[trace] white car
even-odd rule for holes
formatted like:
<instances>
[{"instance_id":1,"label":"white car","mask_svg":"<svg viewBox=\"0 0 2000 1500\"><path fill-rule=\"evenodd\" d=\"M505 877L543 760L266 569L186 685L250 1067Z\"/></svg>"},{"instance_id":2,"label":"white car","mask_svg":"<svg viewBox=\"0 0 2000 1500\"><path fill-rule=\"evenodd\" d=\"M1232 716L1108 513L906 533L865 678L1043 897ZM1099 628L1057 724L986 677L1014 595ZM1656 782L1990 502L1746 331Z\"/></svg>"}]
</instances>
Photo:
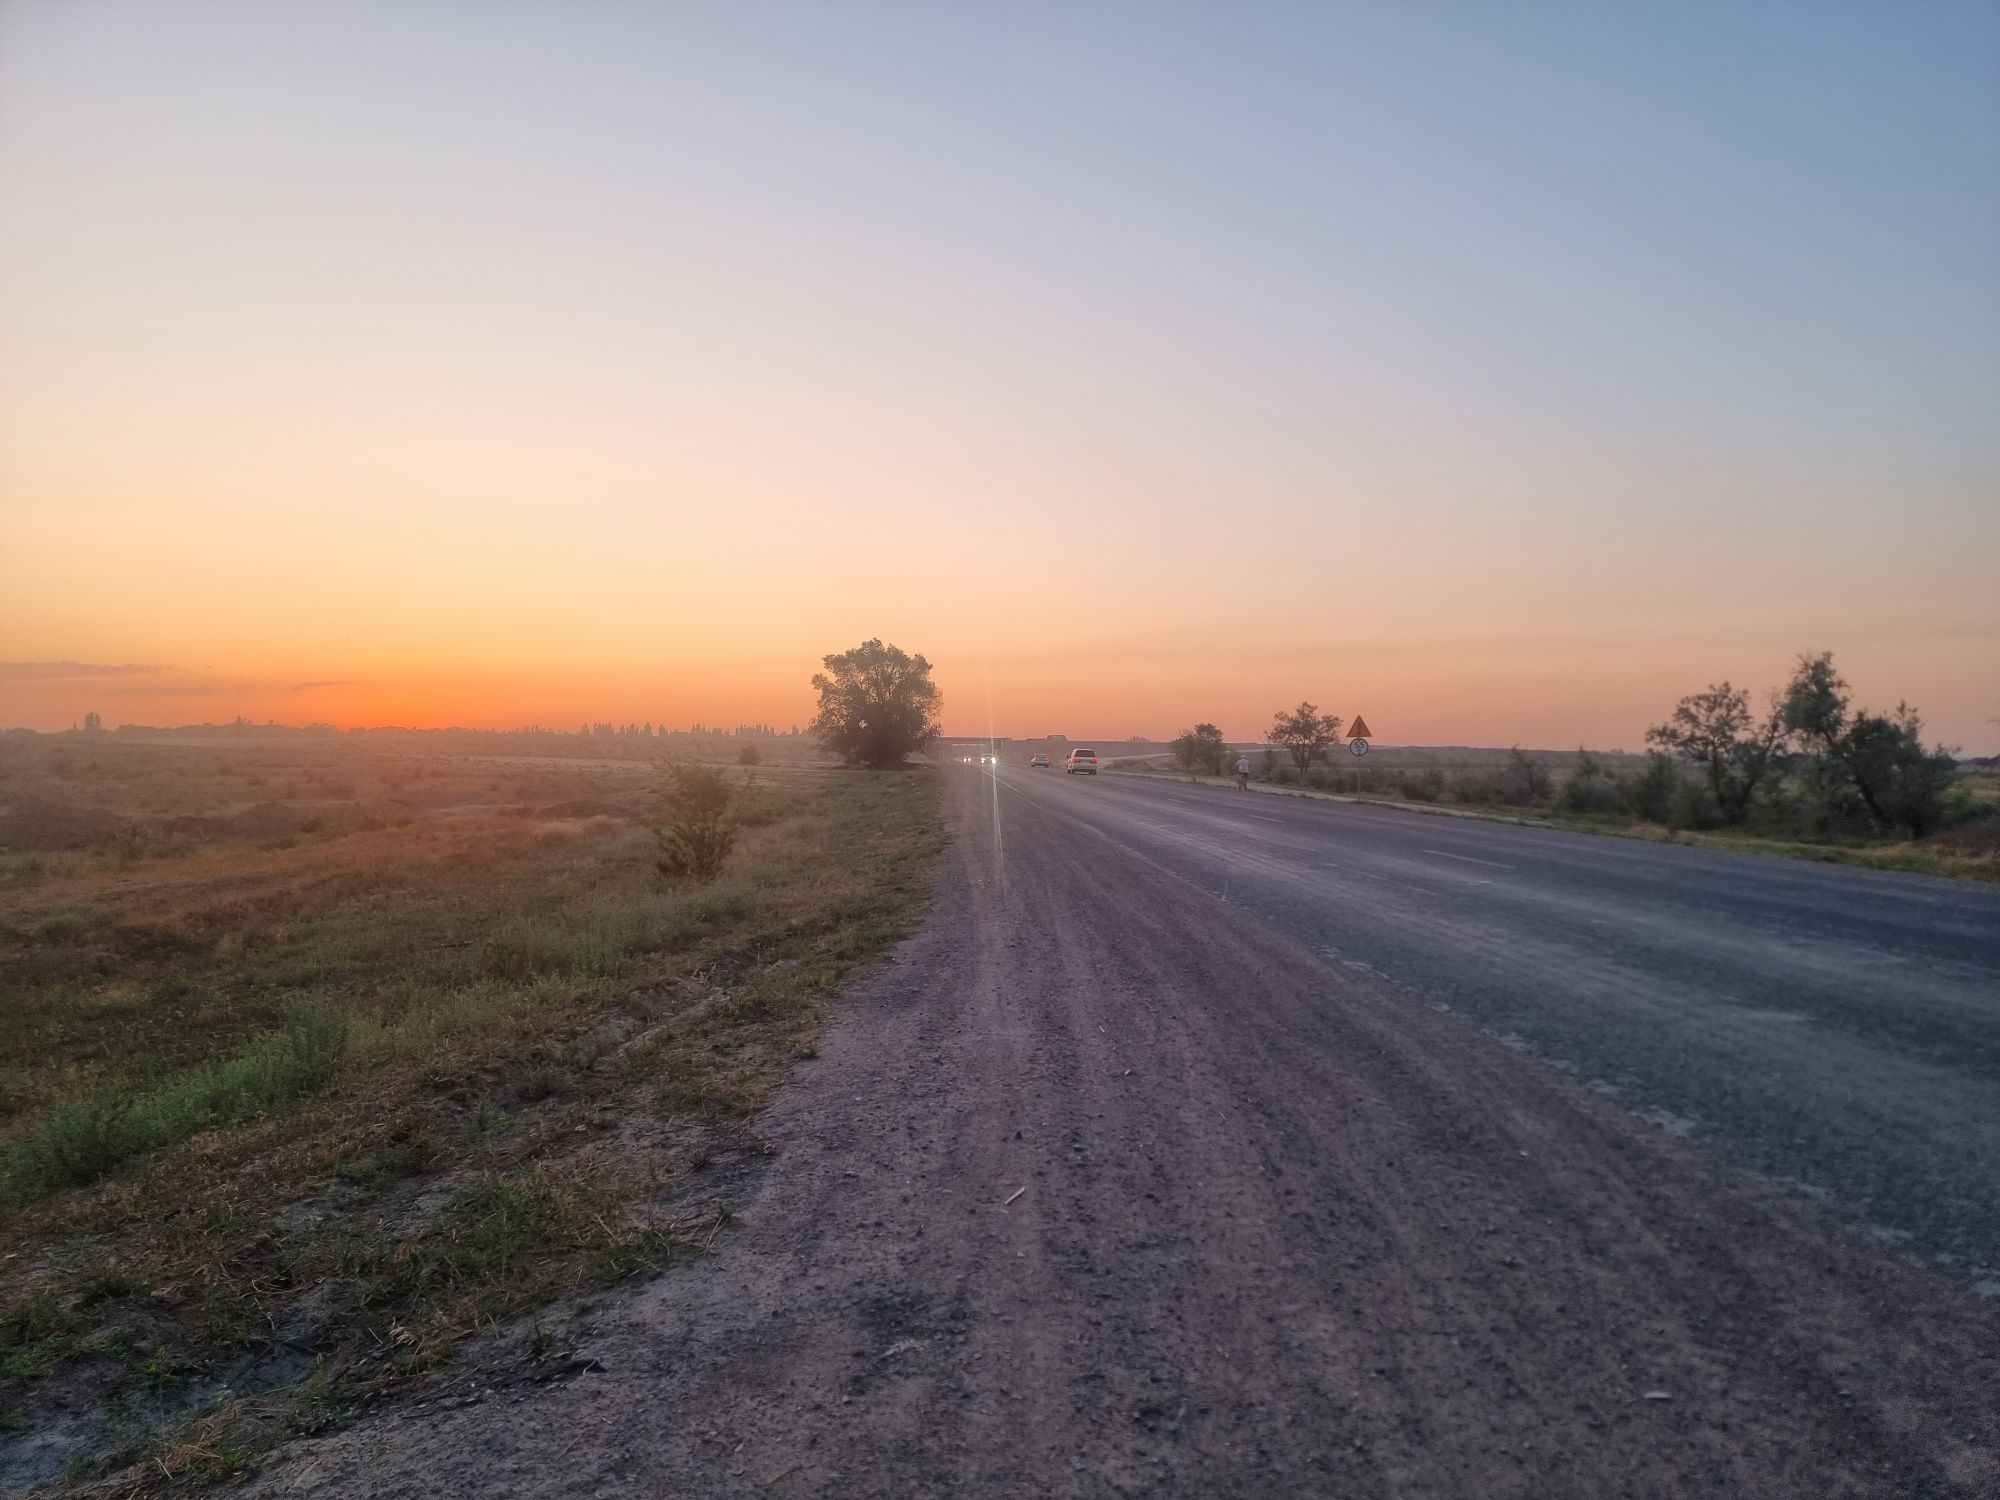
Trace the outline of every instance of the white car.
<instances>
[{"instance_id":1,"label":"white car","mask_svg":"<svg viewBox=\"0 0 2000 1500\"><path fill-rule=\"evenodd\" d=\"M1098 774L1099 759L1094 749L1076 749L1071 752L1065 764L1066 774Z\"/></svg>"}]
</instances>

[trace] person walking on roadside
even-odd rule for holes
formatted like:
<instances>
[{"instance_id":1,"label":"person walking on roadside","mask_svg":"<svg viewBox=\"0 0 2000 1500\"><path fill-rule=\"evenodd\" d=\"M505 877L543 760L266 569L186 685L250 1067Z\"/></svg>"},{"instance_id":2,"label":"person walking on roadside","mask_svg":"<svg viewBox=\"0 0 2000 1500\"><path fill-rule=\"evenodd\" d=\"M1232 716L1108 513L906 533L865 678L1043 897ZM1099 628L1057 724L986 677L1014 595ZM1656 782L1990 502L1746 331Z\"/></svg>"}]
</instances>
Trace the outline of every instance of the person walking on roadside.
<instances>
[{"instance_id":1,"label":"person walking on roadside","mask_svg":"<svg viewBox=\"0 0 2000 1500\"><path fill-rule=\"evenodd\" d=\"M1247 755L1239 757L1235 765L1235 773L1240 789L1247 791L1250 777L1251 765Z\"/></svg>"}]
</instances>

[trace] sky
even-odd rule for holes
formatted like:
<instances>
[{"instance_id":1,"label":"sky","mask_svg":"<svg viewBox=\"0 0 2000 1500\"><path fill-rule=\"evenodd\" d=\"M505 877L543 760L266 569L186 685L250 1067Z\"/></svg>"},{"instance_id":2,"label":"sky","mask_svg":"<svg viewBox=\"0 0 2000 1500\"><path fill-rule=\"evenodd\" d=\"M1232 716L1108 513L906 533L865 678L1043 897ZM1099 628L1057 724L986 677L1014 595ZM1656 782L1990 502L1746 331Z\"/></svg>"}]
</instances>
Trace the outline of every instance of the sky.
<instances>
[{"instance_id":1,"label":"sky","mask_svg":"<svg viewBox=\"0 0 2000 1500\"><path fill-rule=\"evenodd\" d=\"M2000 6L1989 3L814 4L0 0L0 725L231 719L432 725L804 722L819 657L877 635L934 661L952 733L1168 736L1201 719L1248 738L1302 697L1398 743L1634 747L1680 696L1723 678L1763 690L1804 650L1831 649L1863 702L1918 704L1934 734L1971 752L2000 747Z\"/></svg>"}]
</instances>

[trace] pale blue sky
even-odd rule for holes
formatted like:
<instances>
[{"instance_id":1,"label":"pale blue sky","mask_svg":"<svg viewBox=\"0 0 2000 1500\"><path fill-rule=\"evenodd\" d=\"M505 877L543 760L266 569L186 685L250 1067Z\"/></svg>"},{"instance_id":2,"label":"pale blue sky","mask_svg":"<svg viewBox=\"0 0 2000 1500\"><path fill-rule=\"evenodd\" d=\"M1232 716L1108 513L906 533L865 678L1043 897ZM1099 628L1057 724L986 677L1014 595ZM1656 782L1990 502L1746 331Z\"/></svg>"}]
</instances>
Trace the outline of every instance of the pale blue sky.
<instances>
[{"instance_id":1,"label":"pale blue sky","mask_svg":"<svg viewBox=\"0 0 2000 1500\"><path fill-rule=\"evenodd\" d=\"M1833 646L1872 701L1911 697L1960 742L1991 742L2000 636L2000 7L1990 4L773 5L21 3L0 4L0 444L0 498L16 540L0 627L46 655L212 657L228 622L157 606L155 651L73 603L89 575L139 590L170 533L226 551L235 578L295 567L375 537L344 564L389 593L395 557L461 556L473 520L497 533L491 568L536 567L644 588L643 560L697 537L716 565L675 585L696 604L773 589L792 601L746 647L746 672L881 629L993 673L1022 715L1117 705L1098 732L1242 713L1277 688L1190 650L1138 689L1112 665L1013 663L1013 619L1090 600L1104 626L1098 663L1147 659L1198 590L1215 618L1287 617L1291 670L1324 659L1436 739L1458 703L1468 738L1635 743L1651 704L1717 677L1770 681L1797 648ZM287 582L263 600L306 678L384 670L385 642L324 623L343 592ZM434 668L493 635L475 610L461 627L401 617L396 640L435 631ZM821 583L826 553L859 530L864 610ZM615 650L582 601L543 665ZM542 536L554 475L574 471L564 538ZM1183 710L1162 695L1189 681L1226 707ZM1457 668L1443 662L1472 631L1490 638ZM1098 526L1043 540L1085 505ZM279 513L267 547L245 519Z\"/></svg>"}]
</instances>

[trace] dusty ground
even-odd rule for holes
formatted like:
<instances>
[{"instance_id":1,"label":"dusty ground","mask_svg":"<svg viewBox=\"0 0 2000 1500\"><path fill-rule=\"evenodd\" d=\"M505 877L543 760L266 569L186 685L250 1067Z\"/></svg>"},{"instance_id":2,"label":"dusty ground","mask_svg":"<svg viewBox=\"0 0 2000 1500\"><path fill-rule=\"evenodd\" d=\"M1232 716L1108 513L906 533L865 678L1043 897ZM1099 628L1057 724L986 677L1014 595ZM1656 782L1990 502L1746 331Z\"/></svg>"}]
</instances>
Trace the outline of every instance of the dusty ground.
<instances>
[{"instance_id":1,"label":"dusty ground","mask_svg":"<svg viewBox=\"0 0 2000 1500\"><path fill-rule=\"evenodd\" d=\"M1936 1272L1891 1258L1811 1208L1738 1175L1549 1069L1361 974L1045 805L1019 804L996 822L990 778L953 775L953 846L926 929L852 999L759 1127L775 1154L744 1177L740 1217L703 1261L611 1296L554 1329L559 1353L531 1368L515 1333L437 1387L295 1448L253 1486L257 1495L944 1495L1790 1496L1981 1495L2000 1490L2000 1313Z\"/></svg>"}]
</instances>

